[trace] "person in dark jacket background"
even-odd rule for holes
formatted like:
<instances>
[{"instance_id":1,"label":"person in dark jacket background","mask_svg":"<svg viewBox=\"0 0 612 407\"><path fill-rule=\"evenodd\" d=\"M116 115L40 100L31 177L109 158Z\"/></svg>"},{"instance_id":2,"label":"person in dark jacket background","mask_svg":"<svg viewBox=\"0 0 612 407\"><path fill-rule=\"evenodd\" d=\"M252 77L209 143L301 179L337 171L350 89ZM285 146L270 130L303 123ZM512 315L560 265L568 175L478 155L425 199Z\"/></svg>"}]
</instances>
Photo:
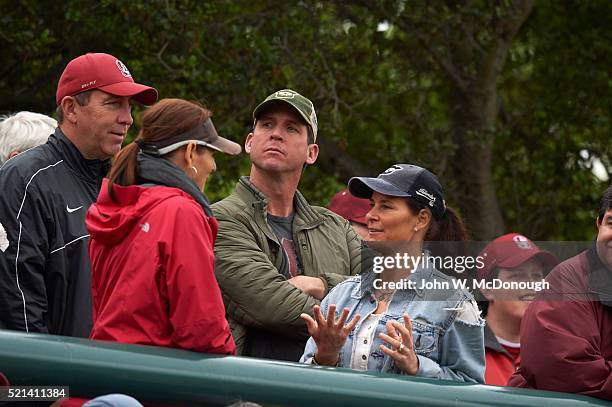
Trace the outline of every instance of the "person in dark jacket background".
<instances>
[{"instance_id":1,"label":"person in dark jacket background","mask_svg":"<svg viewBox=\"0 0 612 407\"><path fill-rule=\"evenodd\" d=\"M521 327L521 358L520 367L509 380L510 386L574 393L612 400L612 186L607 189L602 199L596 223L599 232L593 247L561 263L548 275L547 280L550 284L550 290L542 291L526 311Z\"/></svg>"},{"instance_id":2,"label":"person in dark jacket background","mask_svg":"<svg viewBox=\"0 0 612 407\"><path fill-rule=\"evenodd\" d=\"M216 168L213 152L218 151L233 155L240 154L241 146L218 135L210 119L211 112L196 103L178 99L163 99L143 113L139 137L119 153L114 162L108 178L104 180L97 202L92 205L86 217L87 228L91 235L89 246L92 268L94 326L90 338L96 339L179 348L208 353L235 354L235 347L225 315L225 309L214 274L214 247L218 226L203 191L207 178Z\"/></svg>"},{"instance_id":3,"label":"person in dark jacket background","mask_svg":"<svg viewBox=\"0 0 612 407\"><path fill-rule=\"evenodd\" d=\"M0 223L5 231L9 244L3 252L4 258L0 265L0 318L2 326L9 329L83 337L87 337L91 329L91 307L90 268L87 250L88 235L84 223L86 211L98 194L101 182L107 171L109 158L119 151L124 138L133 121L130 104L132 100L145 104L153 104L157 98L157 91L153 88L135 83L129 71L123 63L111 55L98 53L83 55L69 62L59 80L56 96L59 126L46 144L31 149L8 161L0 170Z\"/></svg>"}]
</instances>

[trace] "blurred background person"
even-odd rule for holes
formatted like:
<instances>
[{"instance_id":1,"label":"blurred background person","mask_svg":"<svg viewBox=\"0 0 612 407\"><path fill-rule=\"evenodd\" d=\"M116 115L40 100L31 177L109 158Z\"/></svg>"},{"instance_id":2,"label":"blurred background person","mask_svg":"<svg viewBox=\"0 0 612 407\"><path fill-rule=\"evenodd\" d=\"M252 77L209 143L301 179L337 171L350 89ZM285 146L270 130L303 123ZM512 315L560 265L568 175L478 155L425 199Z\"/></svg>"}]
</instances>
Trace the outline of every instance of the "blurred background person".
<instances>
[{"instance_id":1,"label":"blurred background person","mask_svg":"<svg viewBox=\"0 0 612 407\"><path fill-rule=\"evenodd\" d=\"M10 158L28 149L45 143L57 126L56 120L50 117L37 113L22 111L9 116L0 116L0 167ZM7 233L0 222L0 251L4 252L8 247L9 243Z\"/></svg>"},{"instance_id":2,"label":"blurred background person","mask_svg":"<svg viewBox=\"0 0 612 407\"><path fill-rule=\"evenodd\" d=\"M485 383L504 387L520 363L520 328L522 319L529 304L535 299L536 291L527 289L521 290L481 289L482 296L487 300L480 303L483 314L487 323L485 327L485 352L486 360ZM552 253L542 250L525 236L515 233L510 233L497 238L487 245L479 255L483 258L484 267L478 269L478 277L489 281L498 279L504 282L535 282L542 281L546 275L557 263L557 259Z\"/></svg>"},{"instance_id":3,"label":"blurred background person","mask_svg":"<svg viewBox=\"0 0 612 407\"><path fill-rule=\"evenodd\" d=\"M0 117L0 166L10 158L28 149L45 143L57 126L57 121L50 117L42 114L26 111L22 111L11 115Z\"/></svg>"},{"instance_id":4,"label":"blurred background person","mask_svg":"<svg viewBox=\"0 0 612 407\"><path fill-rule=\"evenodd\" d=\"M366 239L368 232L366 222L366 215L370 208L370 204L369 200L355 197L345 189L335 194L332 198L328 207L328 209L348 220L355 232L363 238L361 239Z\"/></svg>"},{"instance_id":5,"label":"blurred background person","mask_svg":"<svg viewBox=\"0 0 612 407\"><path fill-rule=\"evenodd\" d=\"M208 353L235 354L235 346L225 314L225 309L214 273L214 247L218 226L203 190L209 175L217 169L213 154L216 150L235 156L242 150L239 145L218 135L210 118L211 112L197 103L178 99L163 99L143 113L141 130L136 140L124 148L115 159L108 178L104 180L97 202L92 205L86 217L87 230L91 233L89 250L92 267L93 310L94 326L89 338L129 343L179 348Z\"/></svg>"}]
</instances>

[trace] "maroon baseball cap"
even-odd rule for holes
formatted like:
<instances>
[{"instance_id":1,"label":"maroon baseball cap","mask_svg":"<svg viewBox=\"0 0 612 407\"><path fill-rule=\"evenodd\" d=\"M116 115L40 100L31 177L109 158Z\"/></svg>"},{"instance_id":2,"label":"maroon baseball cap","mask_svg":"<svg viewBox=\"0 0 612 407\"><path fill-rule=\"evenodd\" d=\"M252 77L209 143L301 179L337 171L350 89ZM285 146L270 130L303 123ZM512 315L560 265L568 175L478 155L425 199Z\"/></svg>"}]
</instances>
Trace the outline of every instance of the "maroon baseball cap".
<instances>
[{"instance_id":1,"label":"maroon baseball cap","mask_svg":"<svg viewBox=\"0 0 612 407\"><path fill-rule=\"evenodd\" d=\"M350 221L362 224L367 224L365 216L370 209L370 200L358 198L349 193L348 190L343 190L334 195L328 207L328 209L337 214Z\"/></svg>"},{"instance_id":2,"label":"maroon baseball cap","mask_svg":"<svg viewBox=\"0 0 612 407\"><path fill-rule=\"evenodd\" d=\"M156 89L142 84L135 83L127 67L118 59L111 55L103 53L89 53L78 57L69 62L62 74L57 87L56 102L58 106L65 96L72 96L88 90L97 89L116 96L128 96L145 105L150 105L156 102L158 94Z\"/></svg>"},{"instance_id":3,"label":"maroon baseball cap","mask_svg":"<svg viewBox=\"0 0 612 407\"><path fill-rule=\"evenodd\" d=\"M499 237L488 244L481 252L479 256L483 257L484 267L478 270L479 278L488 278L493 271L497 267L512 269L518 267L530 259L536 256L543 260L550 269L558 263L557 258L550 252L541 249L532 241L523 235L516 233L511 233Z\"/></svg>"}]
</instances>

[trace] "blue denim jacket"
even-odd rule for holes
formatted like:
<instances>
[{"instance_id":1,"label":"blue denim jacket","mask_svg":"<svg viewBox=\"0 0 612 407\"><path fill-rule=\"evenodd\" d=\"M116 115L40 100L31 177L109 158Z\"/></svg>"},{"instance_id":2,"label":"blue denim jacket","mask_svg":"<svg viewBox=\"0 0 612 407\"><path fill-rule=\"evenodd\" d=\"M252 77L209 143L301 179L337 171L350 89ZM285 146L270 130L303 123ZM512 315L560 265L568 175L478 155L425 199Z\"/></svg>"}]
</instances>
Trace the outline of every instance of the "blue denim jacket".
<instances>
[{"instance_id":1,"label":"blue denim jacket","mask_svg":"<svg viewBox=\"0 0 612 407\"><path fill-rule=\"evenodd\" d=\"M402 313L407 313L411 318L413 330L414 348L419 360L418 376L459 381L484 383L485 360L484 339L484 324L472 295L466 289L453 289L452 278L438 271L430 263L416 270L411 278L416 284L416 288L398 289L394 295L385 314L379 319L368 361L368 371L402 374L401 370L394 366L393 359L383 353L380 349L380 344L387 344L379 338L379 333L386 332L386 322L394 318L403 324ZM336 286L322 301L321 308L324 316L330 304L337 304L337 317L344 307L350 310L348 321L357 313L362 317L348 337L340 353L338 366L350 368L354 345L354 338L362 323L377 307L377 301L373 294L373 286L375 279L379 279L380 275L372 272L348 279ZM300 363L311 363L316 350L316 344L311 336L307 343ZM446 290L419 289L422 280L429 281L448 282L450 289Z\"/></svg>"}]
</instances>

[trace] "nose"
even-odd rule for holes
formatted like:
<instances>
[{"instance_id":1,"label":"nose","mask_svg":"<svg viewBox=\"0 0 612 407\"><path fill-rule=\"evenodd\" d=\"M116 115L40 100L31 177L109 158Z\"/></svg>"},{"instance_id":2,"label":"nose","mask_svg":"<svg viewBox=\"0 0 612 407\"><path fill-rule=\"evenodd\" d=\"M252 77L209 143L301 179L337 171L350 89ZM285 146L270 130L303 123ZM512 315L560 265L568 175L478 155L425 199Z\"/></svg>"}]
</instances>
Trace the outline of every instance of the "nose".
<instances>
[{"instance_id":1,"label":"nose","mask_svg":"<svg viewBox=\"0 0 612 407\"><path fill-rule=\"evenodd\" d=\"M374 207L371 207L369 211L365 214L366 221L368 224L372 221L378 220L377 219L377 214Z\"/></svg>"},{"instance_id":2,"label":"nose","mask_svg":"<svg viewBox=\"0 0 612 407\"><path fill-rule=\"evenodd\" d=\"M121 106L121 108L117 119L119 123L125 125L129 128L133 123L133 118L131 112L131 105L128 98L127 99L126 97Z\"/></svg>"},{"instance_id":3,"label":"nose","mask_svg":"<svg viewBox=\"0 0 612 407\"><path fill-rule=\"evenodd\" d=\"M280 126L274 126L274 127L270 133L270 138L273 140L284 140L284 137L280 129Z\"/></svg>"}]
</instances>

